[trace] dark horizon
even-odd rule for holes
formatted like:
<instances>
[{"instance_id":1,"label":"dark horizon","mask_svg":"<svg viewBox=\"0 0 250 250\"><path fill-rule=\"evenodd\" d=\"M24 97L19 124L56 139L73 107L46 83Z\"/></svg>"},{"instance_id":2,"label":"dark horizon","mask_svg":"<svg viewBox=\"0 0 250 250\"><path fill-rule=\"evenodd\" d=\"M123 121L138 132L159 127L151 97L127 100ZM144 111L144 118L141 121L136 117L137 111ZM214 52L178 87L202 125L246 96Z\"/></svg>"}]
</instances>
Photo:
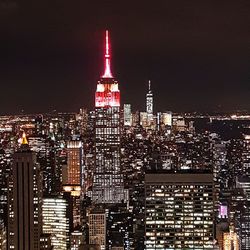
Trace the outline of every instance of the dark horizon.
<instances>
[{"instance_id":1,"label":"dark horizon","mask_svg":"<svg viewBox=\"0 0 250 250\"><path fill-rule=\"evenodd\" d=\"M0 80L1 84L0 105L0 114L18 114L22 109L26 113L40 113L54 110L75 112L82 107L94 109L94 95L98 79L103 72L104 31L107 27L110 31L112 54L112 69L114 77L119 81L122 103L131 103L133 110L145 110L145 95L147 91L147 81L151 79L154 96L155 111L171 110L175 112L194 111L221 111L250 110L249 93L249 70L250 66L249 53L250 35L248 30L250 21L248 1L229 1L225 4L215 1L208 2L160 1L153 5L144 0L132 4L110 1L106 3L84 3L80 1L70 3L65 0L58 2L12 1L0 1L0 29L2 36L0 44Z\"/></svg>"}]
</instances>

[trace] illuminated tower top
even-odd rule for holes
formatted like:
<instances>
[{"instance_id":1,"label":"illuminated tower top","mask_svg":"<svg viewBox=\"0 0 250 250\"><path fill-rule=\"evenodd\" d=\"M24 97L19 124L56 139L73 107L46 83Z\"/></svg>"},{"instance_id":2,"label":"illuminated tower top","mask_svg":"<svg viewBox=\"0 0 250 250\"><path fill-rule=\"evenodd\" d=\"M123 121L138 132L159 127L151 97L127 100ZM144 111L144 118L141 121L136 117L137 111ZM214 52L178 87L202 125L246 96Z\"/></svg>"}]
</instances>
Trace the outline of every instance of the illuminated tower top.
<instances>
[{"instance_id":1,"label":"illuminated tower top","mask_svg":"<svg viewBox=\"0 0 250 250\"><path fill-rule=\"evenodd\" d=\"M110 61L111 59L110 52L109 33L106 29L105 42L106 46L105 47L105 66L104 73L101 77L100 81L98 81L97 88L95 96L95 107L119 107L120 105L120 92L119 90L117 81L115 81L111 72L111 63Z\"/></svg>"},{"instance_id":2,"label":"illuminated tower top","mask_svg":"<svg viewBox=\"0 0 250 250\"><path fill-rule=\"evenodd\" d=\"M109 38L109 34L108 30L106 30L105 45L105 70L103 76L102 74L102 78L113 78L111 71L111 64L110 47Z\"/></svg>"},{"instance_id":3,"label":"illuminated tower top","mask_svg":"<svg viewBox=\"0 0 250 250\"><path fill-rule=\"evenodd\" d=\"M151 81L149 79L148 86L149 89L148 93L149 93L153 92L151 90Z\"/></svg>"},{"instance_id":4,"label":"illuminated tower top","mask_svg":"<svg viewBox=\"0 0 250 250\"><path fill-rule=\"evenodd\" d=\"M23 132L22 137L21 145L22 144L23 145L27 145L28 143L25 132Z\"/></svg>"},{"instance_id":5,"label":"illuminated tower top","mask_svg":"<svg viewBox=\"0 0 250 250\"><path fill-rule=\"evenodd\" d=\"M151 81L149 80L148 84L149 90L148 88L148 93L146 95L146 112L151 115L153 114L153 93L151 89Z\"/></svg>"}]
</instances>

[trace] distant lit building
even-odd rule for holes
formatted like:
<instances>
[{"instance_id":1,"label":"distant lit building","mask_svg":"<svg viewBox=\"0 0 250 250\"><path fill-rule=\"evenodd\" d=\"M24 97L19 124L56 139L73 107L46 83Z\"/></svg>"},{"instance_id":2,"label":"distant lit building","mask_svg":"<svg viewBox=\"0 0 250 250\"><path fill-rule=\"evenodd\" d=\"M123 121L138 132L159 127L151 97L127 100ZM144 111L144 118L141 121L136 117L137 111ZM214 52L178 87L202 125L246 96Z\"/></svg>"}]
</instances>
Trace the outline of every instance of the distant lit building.
<instances>
[{"instance_id":1,"label":"distant lit building","mask_svg":"<svg viewBox=\"0 0 250 250\"><path fill-rule=\"evenodd\" d=\"M65 192L69 192L72 197L71 197L70 201L74 207L72 208L73 224L69 226L71 227L75 227L81 224L80 208L80 197L82 190L84 186L83 155L83 149L81 141L70 141L68 142L67 143L67 168L63 167L63 191Z\"/></svg>"},{"instance_id":2,"label":"distant lit building","mask_svg":"<svg viewBox=\"0 0 250 250\"><path fill-rule=\"evenodd\" d=\"M133 244L135 240L133 221L134 218L131 212L128 211L126 206L127 205L124 204L120 205L116 205L112 207L109 207L108 211L107 222L107 230L106 249L119 249L128 250L133 249Z\"/></svg>"},{"instance_id":3,"label":"distant lit building","mask_svg":"<svg viewBox=\"0 0 250 250\"><path fill-rule=\"evenodd\" d=\"M153 93L151 89L151 82L149 79L148 86L148 93L146 95L146 111L148 115L153 115Z\"/></svg>"},{"instance_id":4,"label":"distant lit building","mask_svg":"<svg viewBox=\"0 0 250 250\"><path fill-rule=\"evenodd\" d=\"M43 199L42 210L43 221L42 225L43 233L46 234L50 234L51 236L51 244L55 250L66 250L69 244L69 220L67 217L67 209L68 205L67 202L64 198L58 197L54 197L52 198L45 198Z\"/></svg>"},{"instance_id":5,"label":"distant lit building","mask_svg":"<svg viewBox=\"0 0 250 250\"><path fill-rule=\"evenodd\" d=\"M82 143L79 141L70 141L68 142L67 143L67 185L78 186L82 186L83 178L82 180L83 164L83 152Z\"/></svg>"},{"instance_id":6,"label":"distant lit building","mask_svg":"<svg viewBox=\"0 0 250 250\"><path fill-rule=\"evenodd\" d=\"M221 190L221 178L220 174L224 165L226 164L226 153L227 155L226 147L226 143L223 141L218 141L217 135L216 134L215 141L212 145L213 147L213 168L214 188L214 196L215 202L214 207L216 214L217 218L218 216L218 209L219 211L219 218L225 218L226 215L228 217L227 205L225 204L221 204L220 206L219 198Z\"/></svg>"},{"instance_id":7,"label":"distant lit building","mask_svg":"<svg viewBox=\"0 0 250 250\"><path fill-rule=\"evenodd\" d=\"M172 126L172 112L168 111L170 112L157 112L157 129L158 131L163 130L170 130Z\"/></svg>"},{"instance_id":8,"label":"distant lit building","mask_svg":"<svg viewBox=\"0 0 250 250\"><path fill-rule=\"evenodd\" d=\"M80 244L81 246L84 242L84 239L83 232L82 232L78 230L73 230L75 231L71 232L70 237L70 250L79 250L80 248Z\"/></svg>"},{"instance_id":9,"label":"distant lit building","mask_svg":"<svg viewBox=\"0 0 250 250\"><path fill-rule=\"evenodd\" d=\"M140 112L138 111L134 112L136 113L132 113L132 126L136 127L137 126L140 124Z\"/></svg>"},{"instance_id":10,"label":"distant lit building","mask_svg":"<svg viewBox=\"0 0 250 250\"><path fill-rule=\"evenodd\" d=\"M244 192L246 196L246 198L249 202L250 200L250 176L238 176L240 177L236 177L236 188L241 188Z\"/></svg>"},{"instance_id":11,"label":"distant lit building","mask_svg":"<svg viewBox=\"0 0 250 250\"><path fill-rule=\"evenodd\" d=\"M220 248L218 249L223 249L223 241L224 241L223 237L224 233L228 233L229 231L229 224L227 220L226 219L222 219L221 221L216 223L216 230L215 228L216 236L215 234L216 245Z\"/></svg>"},{"instance_id":12,"label":"distant lit building","mask_svg":"<svg viewBox=\"0 0 250 250\"><path fill-rule=\"evenodd\" d=\"M186 126L185 121L183 117L179 117L174 119L173 120L173 126L174 130L181 132L183 132L187 130L187 124Z\"/></svg>"},{"instance_id":13,"label":"distant lit building","mask_svg":"<svg viewBox=\"0 0 250 250\"><path fill-rule=\"evenodd\" d=\"M101 249L105 249L106 245L106 234L107 236L106 227L106 212L104 209L94 208L89 214L89 244L99 245Z\"/></svg>"},{"instance_id":14,"label":"distant lit building","mask_svg":"<svg viewBox=\"0 0 250 250\"><path fill-rule=\"evenodd\" d=\"M239 241L238 235L233 231L231 229L229 232L225 233L223 233L223 250L240 250Z\"/></svg>"},{"instance_id":15,"label":"distant lit building","mask_svg":"<svg viewBox=\"0 0 250 250\"><path fill-rule=\"evenodd\" d=\"M240 249L243 250L249 250L250 248L250 202L248 201L244 203L243 202L243 207L239 207L238 212L237 210L236 216L238 219L238 224L239 226L238 231L240 243ZM238 217L237 215L238 213Z\"/></svg>"},{"instance_id":16,"label":"distant lit building","mask_svg":"<svg viewBox=\"0 0 250 250\"><path fill-rule=\"evenodd\" d=\"M162 120L161 118L163 125L167 126L172 127L172 112L170 111L166 111L168 112L163 112L162 115Z\"/></svg>"},{"instance_id":17,"label":"distant lit building","mask_svg":"<svg viewBox=\"0 0 250 250\"><path fill-rule=\"evenodd\" d=\"M12 165L8 188L8 249L13 249L24 250L29 249L40 250L41 219L41 199L42 193L41 180L40 167L36 160L36 154L30 150L25 134L23 134L21 145L19 149L13 154L14 161Z\"/></svg>"},{"instance_id":18,"label":"distant lit building","mask_svg":"<svg viewBox=\"0 0 250 250\"><path fill-rule=\"evenodd\" d=\"M6 250L7 248L7 236L6 227L4 225L3 221L0 220L0 249L2 250Z\"/></svg>"},{"instance_id":19,"label":"distant lit building","mask_svg":"<svg viewBox=\"0 0 250 250\"><path fill-rule=\"evenodd\" d=\"M145 112L140 112L140 124L145 130L148 126L148 114Z\"/></svg>"},{"instance_id":20,"label":"distant lit building","mask_svg":"<svg viewBox=\"0 0 250 250\"><path fill-rule=\"evenodd\" d=\"M145 216L145 249L177 249L181 250L186 249L213 249L213 241L214 237L213 224L214 215L213 206L213 175L209 173L193 172L189 173L157 172L153 172L145 174Z\"/></svg>"},{"instance_id":21,"label":"distant lit building","mask_svg":"<svg viewBox=\"0 0 250 250\"><path fill-rule=\"evenodd\" d=\"M132 124L132 117L131 108L131 104L124 104L124 126L131 126Z\"/></svg>"},{"instance_id":22,"label":"distant lit building","mask_svg":"<svg viewBox=\"0 0 250 250\"><path fill-rule=\"evenodd\" d=\"M87 109L83 108L81 108L79 112L80 113L76 115L76 119L78 122L78 129L80 133L80 134L84 134L86 132L87 128L88 118L88 114Z\"/></svg>"}]
</instances>

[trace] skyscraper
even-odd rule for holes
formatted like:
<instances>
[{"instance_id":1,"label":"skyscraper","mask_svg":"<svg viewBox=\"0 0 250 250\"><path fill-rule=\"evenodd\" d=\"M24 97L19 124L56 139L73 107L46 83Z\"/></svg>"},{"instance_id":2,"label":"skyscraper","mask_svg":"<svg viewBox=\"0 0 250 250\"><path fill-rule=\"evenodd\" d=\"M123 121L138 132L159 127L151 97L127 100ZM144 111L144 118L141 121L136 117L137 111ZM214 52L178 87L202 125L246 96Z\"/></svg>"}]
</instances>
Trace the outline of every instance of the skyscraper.
<instances>
[{"instance_id":1,"label":"skyscraper","mask_svg":"<svg viewBox=\"0 0 250 250\"><path fill-rule=\"evenodd\" d=\"M110 204L115 203L120 203L124 198L123 177L121 172L120 155L120 92L118 87L118 83L112 76L110 62L111 57L110 53L109 36L108 30L106 32L105 71L97 85L97 88L95 96L95 170L93 184L93 201L97 203L106 203Z\"/></svg>"},{"instance_id":2,"label":"skyscraper","mask_svg":"<svg viewBox=\"0 0 250 250\"><path fill-rule=\"evenodd\" d=\"M49 198L44 198L43 200L42 209L43 221L42 225L43 233L46 234L51 234L51 244L54 248L52 249L64 250L68 249L67 247L69 244L69 220L67 217L67 212L68 206L67 202L64 198L60 197L51 197Z\"/></svg>"},{"instance_id":3,"label":"skyscraper","mask_svg":"<svg viewBox=\"0 0 250 250\"><path fill-rule=\"evenodd\" d=\"M67 184L70 185L77 186L81 186L83 180L82 179L82 175L83 157L82 143L79 141L71 141L67 142Z\"/></svg>"},{"instance_id":4,"label":"skyscraper","mask_svg":"<svg viewBox=\"0 0 250 250\"><path fill-rule=\"evenodd\" d=\"M21 147L19 149L14 155L14 161L11 169L11 173L8 186L8 249L25 250L29 249L40 250L41 219L41 196L42 192L41 183L40 169L39 165L36 161L36 154L30 150L25 134L23 134Z\"/></svg>"},{"instance_id":5,"label":"skyscraper","mask_svg":"<svg viewBox=\"0 0 250 250\"><path fill-rule=\"evenodd\" d=\"M132 124L132 119L131 108L131 104L124 104L124 126L131 126Z\"/></svg>"},{"instance_id":6,"label":"skyscraper","mask_svg":"<svg viewBox=\"0 0 250 250\"><path fill-rule=\"evenodd\" d=\"M7 248L7 242L6 237L7 239L6 234L6 226L5 228L4 223L1 219L0 222L0 249L2 250L6 250Z\"/></svg>"},{"instance_id":7,"label":"skyscraper","mask_svg":"<svg viewBox=\"0 0 250 250\"><path fill-rule=\"evenodd\" d=\"M89 214L89 244L93 245L94 244L99 245L101 249L105 249L106 245L106 234L107 236L106 227L106 212L104 209L98 208L94 208Z\"/></svg>"},{"instance_id":8,"label":"skyscraper","mask_svg":"<svg viewBox=\"0 0 250 250\"><path fill-rule=\"evenodd\" d=\"M213 200L213 174L204 172L172 172L164 171L162 172L150 172L145 174L145 193L146 197L145 206L146 213L145 224L145 249L181 249L213 249Z\"/></svg>"},{"instance_id":9,"label":"skyscraper","mask_svg":"<svg viewBox=\"0 0 250 250\"><path fill-rule=\"evenodd\" d=\"M148 86L148 93L146 95L146 111L148 115L153 115L153 93L151 89L151 82L149 79Z\"/></svg>"}]
</instances>

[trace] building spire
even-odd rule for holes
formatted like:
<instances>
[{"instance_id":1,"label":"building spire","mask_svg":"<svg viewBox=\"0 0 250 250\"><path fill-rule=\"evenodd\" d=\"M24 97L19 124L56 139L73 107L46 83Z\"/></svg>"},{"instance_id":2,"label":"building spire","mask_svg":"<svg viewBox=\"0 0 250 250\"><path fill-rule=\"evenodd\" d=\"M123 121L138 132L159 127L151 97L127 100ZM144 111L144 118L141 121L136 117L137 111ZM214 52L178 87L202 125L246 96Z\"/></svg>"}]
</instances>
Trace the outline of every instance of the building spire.
<instances>
[{"instance_id":1,"label":"building spire","mask_svg":"<svg viewBox=\"0 0 250 250\"><path fill-rule=\"evenodd\" d=\"M148 86L149 88L149 92L151 92L151 81L149 79Z\"/></svg>"},{"instance_id":2,"label":"building spire","mask_svg":"<svg viewBox=\"0 0 250 250\"><path fill-rule=\"evenodd\" d=\"M28 145L28 143L25 132L23 132L22 137L21 145Z\"/></svg>"},{"instance_id":3,"label":"building spire","mask_svg":"<svg viewBox=\"0 0 250 250\"><path fill-rule=\"evenodd\" d=\"M110 47L109 38L109 34L108 30L106 30L105 45L105 70L103 76L102 74L102 78L113 78L111 71L111 64Z\"/></svg>"}]
</instances>

